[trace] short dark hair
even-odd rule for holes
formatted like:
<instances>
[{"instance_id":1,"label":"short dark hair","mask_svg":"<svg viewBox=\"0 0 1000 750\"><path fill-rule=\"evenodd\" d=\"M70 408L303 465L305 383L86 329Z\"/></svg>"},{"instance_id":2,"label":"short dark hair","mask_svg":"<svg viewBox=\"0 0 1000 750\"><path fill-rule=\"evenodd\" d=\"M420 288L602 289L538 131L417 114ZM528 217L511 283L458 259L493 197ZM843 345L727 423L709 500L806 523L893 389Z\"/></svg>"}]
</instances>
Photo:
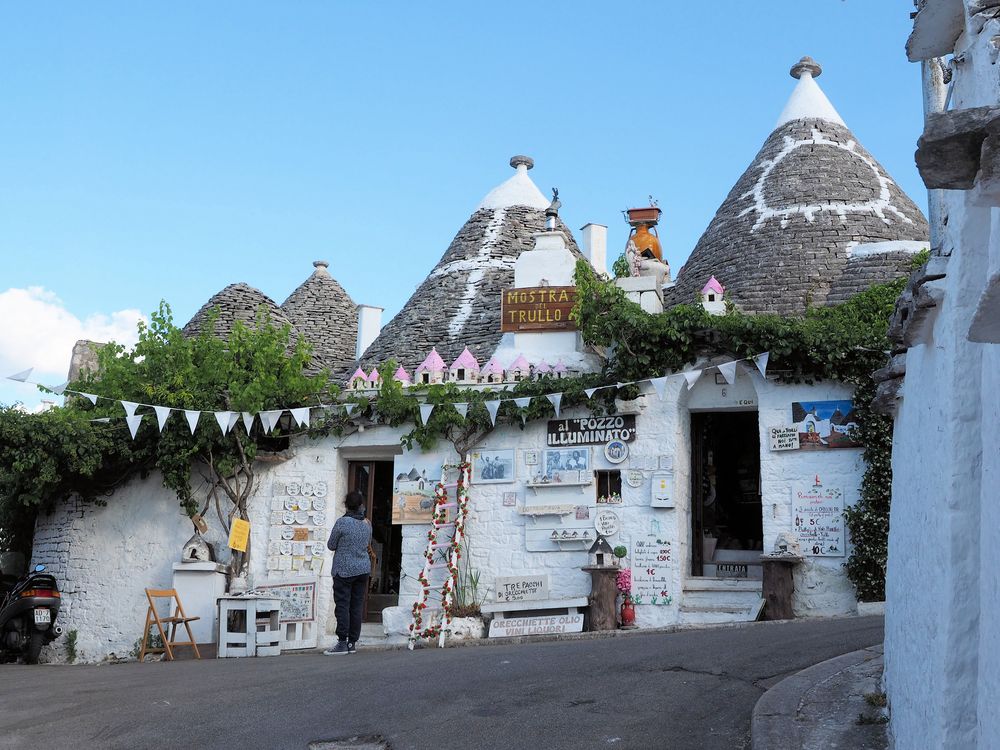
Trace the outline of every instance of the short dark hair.
<instances>
[{"instance_id":1,"label":"short dark hair","mask_svg":"<svg viewBox=\"0 0 1000 750\"><path fill-rule=\"evenodd\" d=\"M348 510L356 510L364 504L364 497L360 491L355 490L348 493L345 499L345 503Z\"/></svg>"}]
</instances>

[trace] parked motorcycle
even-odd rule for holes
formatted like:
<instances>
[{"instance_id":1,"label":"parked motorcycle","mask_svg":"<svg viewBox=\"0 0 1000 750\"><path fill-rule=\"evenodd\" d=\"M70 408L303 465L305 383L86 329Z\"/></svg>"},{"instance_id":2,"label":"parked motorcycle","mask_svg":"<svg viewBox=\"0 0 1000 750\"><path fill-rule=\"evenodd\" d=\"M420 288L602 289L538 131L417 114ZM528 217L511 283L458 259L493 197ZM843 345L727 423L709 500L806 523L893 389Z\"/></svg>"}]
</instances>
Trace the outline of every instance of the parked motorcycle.
<instances>
[{"instance_id":1,"label":"parked motorcycle","mask_svg":"<svg viewBox=\"0 0 1000 750\"><path fill-rule=\"evenodd\" d=\"M19 579L15 576L0 576L0 656L0 660L11 661L21 658L28 664L36 664L43 646L62 634L62 628L56 624L61 598L55 578L45 571L45 565L36 565L34 569Z\"/></svg>"}]
</instances>

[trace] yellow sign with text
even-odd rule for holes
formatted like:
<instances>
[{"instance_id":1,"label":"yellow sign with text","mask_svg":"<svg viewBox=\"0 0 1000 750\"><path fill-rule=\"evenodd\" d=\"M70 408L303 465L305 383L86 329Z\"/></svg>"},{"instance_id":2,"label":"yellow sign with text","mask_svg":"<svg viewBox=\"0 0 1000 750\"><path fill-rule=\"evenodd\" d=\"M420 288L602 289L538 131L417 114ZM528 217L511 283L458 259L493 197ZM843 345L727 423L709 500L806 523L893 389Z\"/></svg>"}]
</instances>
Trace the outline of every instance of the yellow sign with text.
<instances>
[{"instance_id":1,"label":"yellow sign with text","mask_svg":"<svg viewBox=\"0 0 1000 750\"><path fill-rule=\"evenodd\" d=\"M246 552L248 545L250 530L250 523L242 519L234 519L232 524L228 542L228 546L232 549L242 552Z\"/></svg>"}]
</instances>

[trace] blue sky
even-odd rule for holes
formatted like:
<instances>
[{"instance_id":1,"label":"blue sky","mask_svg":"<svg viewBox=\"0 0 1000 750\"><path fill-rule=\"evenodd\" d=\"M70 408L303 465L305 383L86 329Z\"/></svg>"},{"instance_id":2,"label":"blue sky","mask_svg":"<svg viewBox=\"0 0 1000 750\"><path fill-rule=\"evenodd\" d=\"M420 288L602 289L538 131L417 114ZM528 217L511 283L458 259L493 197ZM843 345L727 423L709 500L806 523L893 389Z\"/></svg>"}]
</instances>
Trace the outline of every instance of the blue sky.
<instances>
[{"instance_id":1,"label":"blue sky","mask_svg":"<svg viewBox=\"0 0 1000 750\"><path fill-rule=\"evenodd\" d=\"M660 234L669 262L679 268L725 196L766 138L794 84L787 69L806 53L825 67L819 83L857 137L922 208L927 199L911 158L922 122L919 67L907 62L903 51L913 4L903 0L773 0L706 3L671 2L339 3L330 2L92 3L6 4L0 12L4 114L0 127L0 376L35 365L56 381L77 335L125 336L136 320L166 298L182 325L208 297L229 283L245 280L281 303L322 258L357 302L384 306L387 322L431 268L485 193L512 174L506 162L516 152L535 157L532 177L544 192L559 187L564 220L575 229L590 221L609 224L609 256L616 256L628 233L619 211L654 194L664 211ZM0 402L38 400L30 388L0 384Z\"/></svg>"}]
</instances>

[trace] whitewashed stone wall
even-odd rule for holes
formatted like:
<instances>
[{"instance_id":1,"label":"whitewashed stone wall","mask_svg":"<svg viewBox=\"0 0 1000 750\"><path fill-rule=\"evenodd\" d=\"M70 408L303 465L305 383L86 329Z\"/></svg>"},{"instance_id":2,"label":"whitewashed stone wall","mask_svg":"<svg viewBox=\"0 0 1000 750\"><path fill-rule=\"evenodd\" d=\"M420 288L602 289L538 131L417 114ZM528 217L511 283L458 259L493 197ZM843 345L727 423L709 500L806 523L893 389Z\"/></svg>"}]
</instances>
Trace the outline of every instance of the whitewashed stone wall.
<instances>
[{"instance_id":1,"label":"whitewashed stone wall","mask_svg":"<svg viewBox=\"0 0 1000 750\"><path fill-rule=\"evenodd\" d=\"M916 748L996 748L1000 739L1000 618L1000 511L997 500L1000 459L998 440L1000 357L995 344L970 343L968 336L973 314L990 277L1000 271L1000 212L973 191L943 191L944 226L931 243L948 257L946 278L933 284L943 289L943 299L926 328L925 342L908 350L903 397L894 429L893 490L886 603L885 678L891 709L890 731L897 750ZM998 105L1000 91L995 64L1000 22L985 15L969 20L957 42L951 109Z\"/></svg>"},{"instance_id":2,"label":"whitewashed stone wall","mask_svg":"<svg viewBox=\"0 0 1000 750\"><path fill-rule=\"evenodd\" d=\"M779 532L792 530L791 495L793 485L820 473L825 483L843 486L849 505L857 499L863 467L858 449L771 453L767 448L767 427L790 423L792 401L849 398L850 390L839 384L783 385L764 381L754 369L743 368L734 386L718 386L709 372L689 392L682 378L669 380L663 402L651 391L640 398L636 440L630 444L631 457L673 458L675 508L650 507L651 471L646 471L643 484L635 489L622 482L623 505L611 506L621 520L621 532L610 541L633 549L634 542L654 532L672 541L668 605L644 605L637 607L637 623L644 628L677 623L690 568L691 533L690 410L759 409L764 546L768 550ZM172 567L192 529L173 496L155 475L126 485L102 507L69 502L52 515L38 520L34 561L51 565L66 593L60 620L66 630L77 629L80 660L91 661L130 654L140 635L145 609L143 587L170 587ZM510 484L482 484L474 486L468 528L468 562L481 576L481 594L492 590L496 576L524 573L548 573L553 598L585 597L590 592L587 551L532 552L525 548L525 529L532 521L501 502L504 492L517 491L519 507L530 493L538 503L592 503L595 486L530 489L524 484L529 472L523 461L525 450L545 451L546 422L540 421L522 428L501 427L484 439L482 447L516 449L517 481ZM294 480L326 481L329 485L327 527L343 512L350 460L390 460L400 452L400 429L374 428L343 438L296 442L287 459L260 464L256 496L250 505L252 553L251 585L269 582L266 566L267 534L274 485ZM851 612L855 598L841 566L845 558L808 560L796 576L795 612L803 616ZM404 525L400 606L408 608L416 598L428 527L424 525ZM317 612L321 646L334 639L329 557L318 579ZM228 549L211 512L209 537L222 561L228 560ZM602 446L591 446L593 469L628 469L630 461L616 466L606 461ZM727 603L725 591L714 596L720 605ZM589 416L589 412L566 412L562 416ZM58 641L51 654L59 659Z\"/></svg>"}]
</instances>

